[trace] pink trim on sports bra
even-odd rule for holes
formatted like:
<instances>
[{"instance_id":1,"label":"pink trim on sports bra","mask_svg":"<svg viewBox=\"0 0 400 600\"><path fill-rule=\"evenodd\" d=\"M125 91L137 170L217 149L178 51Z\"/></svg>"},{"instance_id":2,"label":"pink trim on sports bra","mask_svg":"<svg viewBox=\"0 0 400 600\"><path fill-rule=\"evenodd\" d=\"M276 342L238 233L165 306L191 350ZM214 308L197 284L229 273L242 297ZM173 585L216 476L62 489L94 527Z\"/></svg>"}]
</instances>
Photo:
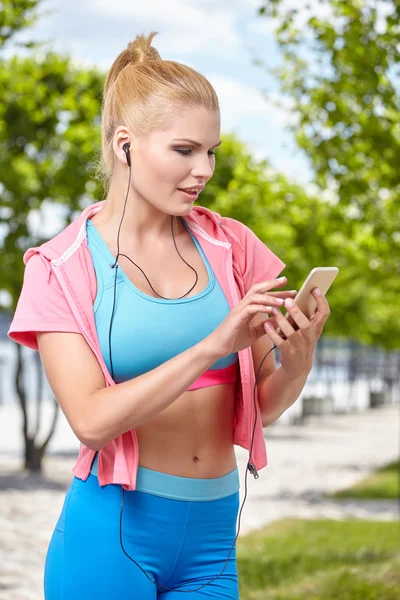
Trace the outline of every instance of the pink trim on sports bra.
<instances>
[{"instance_id":1,"label":"pink trim on sports bra","mask_svg":"<svg viewBox=\"0 0 400 600\"><path fill-rule=\"evenodd\" d=\"M227 383L231 382L236 381L238 373L238 367L239 363L235 362L229 367L217 370L208 370L195 381L187 390L187 391L201 388L215 385L223 383Z\"/></svg>"}]
</instances>

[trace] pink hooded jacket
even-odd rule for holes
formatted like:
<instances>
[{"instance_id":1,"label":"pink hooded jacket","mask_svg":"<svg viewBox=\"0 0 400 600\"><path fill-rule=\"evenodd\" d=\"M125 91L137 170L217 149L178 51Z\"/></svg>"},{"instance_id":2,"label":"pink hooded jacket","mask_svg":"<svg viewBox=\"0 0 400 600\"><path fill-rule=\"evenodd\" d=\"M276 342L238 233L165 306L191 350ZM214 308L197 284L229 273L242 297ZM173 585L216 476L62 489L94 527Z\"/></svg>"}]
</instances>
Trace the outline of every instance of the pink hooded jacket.
<instances>
[{"instance_id":1,"label":"pink hooded jacket","mask_svg":"<svg viewBox=\"0 0 400 600\"><path fill-rule=\"evenodd\" d=\"M103 359L97 335L93 307L97 289L96 275L86 237L86 221L102 209L105 200L89 206L68 226L56 236L40 246L28 249L23 256L25 268L23 285L8 335L12 340L38 351L36 331L74 332L82 334L98 360L108 386L116 385L111 376ZM246 226L233 218L222 217L217 213L201 206L194 206L185 221L201 246L229 303L231 308L238 304L253 284L277 277L286 265ZM129 430L116 438L99 451L98 462L98 476L100 485L121 484L125 490L135 490L139 458L139 449L135 430ZM255 376L251 347L239 352L240 381L235 401L234 424L234 443L250 451L251 440L255 417L253 395ZM250 471L256 476L257 470L266 466L267 459L259 406L257 401L257 419ZM87 480L96 451L81 443L78 458L73 470L74 475L83 480Z\"/></svg>"}]
</instances>

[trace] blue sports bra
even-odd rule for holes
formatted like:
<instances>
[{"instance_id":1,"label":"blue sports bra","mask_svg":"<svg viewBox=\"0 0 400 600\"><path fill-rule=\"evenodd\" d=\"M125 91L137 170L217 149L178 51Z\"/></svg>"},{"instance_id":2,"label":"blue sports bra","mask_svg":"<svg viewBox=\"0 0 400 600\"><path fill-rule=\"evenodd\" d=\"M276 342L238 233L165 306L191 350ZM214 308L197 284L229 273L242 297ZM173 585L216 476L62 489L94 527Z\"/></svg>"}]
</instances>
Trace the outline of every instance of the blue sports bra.
<instances>
[{"instance_id":1,"label":"blue sports bra","mask_svg":"<svg viewBox=\"0 0 400 600\"><path fill-rule=\"evenodd\" d=\"M150 371L173 357L198 343L212 332L224 319L230 311L228 302L200 245L187 226L186 222L182 219L205 263L208 275L208 283L205 289L194 296L179 299L167 300L145 294L134 285L119 266L117 272L116 297L111 340L115 382L120 383ZM93 307L98 337L105 362L111 373L111 367L109 356L109 328L113 305L115 272L110 266L115 260L108 247L94 224L88 218L86 227L87 241L92 257L97 280L97 292ZM233 353L218 360L195 382L188 389L194 389L236 380L238 368L238 353Z\"/></svg>"}]
</instances>

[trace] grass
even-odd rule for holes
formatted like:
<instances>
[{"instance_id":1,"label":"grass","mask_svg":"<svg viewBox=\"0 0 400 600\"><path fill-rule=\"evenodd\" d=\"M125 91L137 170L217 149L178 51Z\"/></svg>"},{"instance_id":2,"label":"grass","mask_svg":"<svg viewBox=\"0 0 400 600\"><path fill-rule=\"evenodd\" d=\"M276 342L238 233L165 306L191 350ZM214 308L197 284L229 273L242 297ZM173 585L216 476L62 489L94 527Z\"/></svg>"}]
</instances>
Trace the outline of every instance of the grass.
<instances>
[{"instance_id":1,"label":"grass","mask_svg":"<svg viewBox=\"0 0 400 600\"><path fill-rule=\"evenodd\" d=\"M379 469L352 487L347 489L341 490L330 495L329 498L348 498L364 500L371 499L396 499L400 497L400 492L399 488L400 482L400 462L396 461L389 464L384 467Z\"/></svg>"},{"instance_id":2,"label":"grass","mask_svg":"<svg viewBox=\"0 0 400 600\"><path fill-rule=\"evenodd\" d=\"M240 538L237 548L237 559L241 600L399 600L400 593L400 524L396 522L377 522L354 520L341 521L329 520L305 520L285 519Z\"/></svg>"}]
</instances>

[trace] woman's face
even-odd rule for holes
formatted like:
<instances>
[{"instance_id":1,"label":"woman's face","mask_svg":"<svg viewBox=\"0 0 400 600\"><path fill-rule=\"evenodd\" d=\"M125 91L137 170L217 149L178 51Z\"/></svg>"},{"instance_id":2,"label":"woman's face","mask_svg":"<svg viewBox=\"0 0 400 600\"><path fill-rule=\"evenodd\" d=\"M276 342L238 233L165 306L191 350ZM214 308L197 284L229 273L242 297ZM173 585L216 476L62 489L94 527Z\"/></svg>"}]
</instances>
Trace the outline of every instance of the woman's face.
<instances>
[{"instance_id":1,"label":"woman's face","mask_svg":"<svg viewBox=\"0 0 400 600\"><path fill-rule=\"evenodd\" d=\"M162 131L155 131L141 138L133 138L131 146L132 174L131 180L132 190L160 211L176 216L188 214L198 196L188 197L178 189L196 186L205 186L215 171L215 148L220 144L220 117L218 112L201 107L195 107L181 112L172 121L169 129Z\"/></svg>"}]
</instances>

